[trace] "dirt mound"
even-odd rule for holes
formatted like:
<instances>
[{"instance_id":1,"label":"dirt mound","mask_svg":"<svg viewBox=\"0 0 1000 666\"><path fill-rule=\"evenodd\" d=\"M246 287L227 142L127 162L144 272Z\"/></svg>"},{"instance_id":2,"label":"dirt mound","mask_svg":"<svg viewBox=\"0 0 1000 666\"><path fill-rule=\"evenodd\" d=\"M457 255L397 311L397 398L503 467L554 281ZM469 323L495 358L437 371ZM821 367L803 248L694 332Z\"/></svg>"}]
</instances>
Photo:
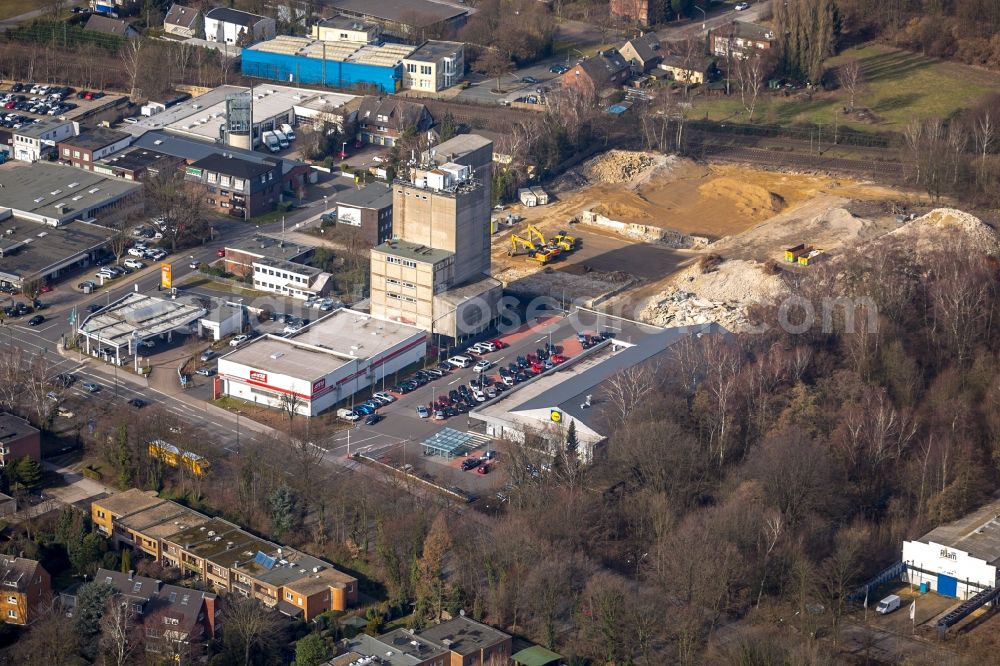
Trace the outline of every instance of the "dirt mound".
<instances>
[{"instance_id":1,"label":"dirt mound","mask_svg":"<svg viewBox=\"0 0 1000 666\"><path fill-rule=\"evenodd\" d=\"M647 219L652 218L645 206L638 205L634 205L624 201L612 201L598 204L590 209L596 213L602 215L614 220L630 220L630 221Z\"/></svg>"},{"instance_id":2,"label":"dirt mound","mask_svg":"<svg viewBox=\"0 0 1000 666\"><path fill-rule=\"evenodd\" d=\"M710 272L703 272L699 265L690 266L677 274L674 286L655 297L640 314L640 319L648 323L664 326L685 325L714 321L731 330L738 330L747 323L747 309L749 305L773 300L787 293L787 288L781 275L774 275L765 270L764 264L754 261L732 260L723 262Z\"/></svg>"},{"instance_id":3,"label":"dirt mound","mask_svg":"<svg viewBox=\"0 0 1000 666\"><path fill-rule=\"evenodd\" d=\"M785 207L785 201L781 196L772 192L761 186L739 181L728 177L723 177L711 181L702 185L698 188L701 195L707 197L724 198L734 203L738 211L745 215L752 217L762 212L769 214L777 213Z\"/></svg>"},{"instance_id":4,"label":"dirt mound","mask_svg":"<svg viewBox=\"0 0 1000 666\"><path fill-rule=\"evenodd\" d=\"M584 174L591 182L608 184L629 183L640 178L656 167L668 164L670 160L667 156L652 153L618 150L611 150L585 162L582 170Z\"/></svg>"},{"instance_id":5,"label":"dirt mound","mask_svg":"<svg viewBox=\"0 0 1000 666\"><path fill-rule=\"evenodd\" d=\"M993 256L1000 256L1000 240L996 231L976 217L959 210L947 208L939 208L909 222L890 233L890 237L905 238L919 252L926 252L939 246L942 240L951 237L959 237L962 242Z\"/></svg>"}]
</instances>

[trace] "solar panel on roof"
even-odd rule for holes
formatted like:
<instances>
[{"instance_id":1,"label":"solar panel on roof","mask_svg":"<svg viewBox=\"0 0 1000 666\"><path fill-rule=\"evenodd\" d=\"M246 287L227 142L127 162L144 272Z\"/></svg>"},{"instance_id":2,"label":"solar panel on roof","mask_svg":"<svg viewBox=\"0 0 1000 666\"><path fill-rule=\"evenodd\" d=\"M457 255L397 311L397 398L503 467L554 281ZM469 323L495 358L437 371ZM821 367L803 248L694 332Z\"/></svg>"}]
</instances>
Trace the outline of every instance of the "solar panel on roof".
<instances>
[{"instance_id":1,"label":"solar panel on roof","mask_svg":"<svg viewBox=\"0 0 1000 666\"><path fill-rule=\"evenodd\" d=\"M266 569L270 570L275 566L276 562L276 558L269 556L261 551L258 551L255 557L255 562Z\"/></svg>"}]
</instances>

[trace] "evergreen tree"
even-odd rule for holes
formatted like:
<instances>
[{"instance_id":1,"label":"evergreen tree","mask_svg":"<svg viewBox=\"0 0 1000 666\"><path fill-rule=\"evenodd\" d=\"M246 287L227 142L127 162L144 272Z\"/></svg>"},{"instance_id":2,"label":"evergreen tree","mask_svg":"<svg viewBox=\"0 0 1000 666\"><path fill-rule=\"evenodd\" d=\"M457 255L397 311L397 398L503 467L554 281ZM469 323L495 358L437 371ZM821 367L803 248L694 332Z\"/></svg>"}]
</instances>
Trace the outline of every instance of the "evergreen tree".
<instances>
[{"instance_id":1,"label":"evergreen tree","mask_svg":"<svg viewBox=\"0 0 1000 666\"><path fill-rule=\"evenodd\" d=\"M440 140L443 142L453 138L457 133L457 125L454 116L449 110L442 119L440 130Z\"/></svg>"},{"instance_id":2,"label":"evergreen tree","mask_svg":"<svg viewBox=\"0 0 1000 666\"><path fill-rule=\"evenodd\" d=\"M329 658L330 651L327 645L321 636L317 633L311 633L296 642L295 647L295 659L292 666L318 666Z\"/></svg>"},{"instance_id":3,"label":"evergreen tree","mask_svg":"<svg viewBox=\"0 0 1000 666\"><path fill-rule=\"evenodd\" d=\"M269 498L269 505L275 536L279 537L289 530L293 525L295 517L295 498L292 490L287 486L283 484L275 489L271 494Z\"/></svg>"},{"instance_id":4,"label":"evergreen tree","mask_svg":"<svg viewBox=\"0 0 1000 666\"><path fill-rule=\"evenodd\" d=\"M567 455L571 457L575 456L578 450L579 444L576 432L575 420L571 420L567 429L565 446Z\"/></svg>"},{"instance_id":5,"label":"evergreen tree","mask_svg":"<svg viewBox=\"0 0 1000 666\"><path fill-rule=\"evenodd\" d=\"M74 612L73 629L79 639L81 654L87 659L92 662L97 658L99 650L100 624L108 601L116 591L110 584L98 582L92 582L83 584L78 590Z\"/></svg>"},{"instance_id":6,"label":"evergreen tree","mask_svg":"<svg viewBox=\"0 0 1000 666\"><path fill-rule=\"evenodd\" d=\"M41 483L42 470L40 464L32 458L26 456L22 458L16 463L15 476L18 482L24 487L28 489L34 489Z\"/></svg>"},{"instance_id":7,"label":"evergreen tree","mask_svg":"<svg viewBox=\"0 0 1000 666\"><path fill-rule=\"evenodd\" d=\"M132 570L130 550L127 548L122 549L121 562L121 572L127 574Z\"/></svg>"}]
</instances>

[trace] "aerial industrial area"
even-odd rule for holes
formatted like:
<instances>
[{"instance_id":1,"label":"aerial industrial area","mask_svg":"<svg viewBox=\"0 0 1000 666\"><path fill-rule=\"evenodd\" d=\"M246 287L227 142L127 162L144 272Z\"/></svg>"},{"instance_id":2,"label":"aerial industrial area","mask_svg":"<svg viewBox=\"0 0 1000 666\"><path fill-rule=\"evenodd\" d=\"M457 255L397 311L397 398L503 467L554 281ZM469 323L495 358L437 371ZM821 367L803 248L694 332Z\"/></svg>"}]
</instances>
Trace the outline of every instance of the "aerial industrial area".
<instances>
[{"instance_id":1,"label":"aerial industrial area","mask_svg":"<svg viewBox=\"0 0 1000 666\"><path fill-rule=\"evenodd\" d=\"M14 0L0 4L0 569L0 666L201 663L216 666L586 666L686 664L981 664L995 661L1000 590L1000 270L1000 49L1000 9L975 1L873 5L863 0L715 1L339 0L38 3Z\"/></svg>"}]
</instances>

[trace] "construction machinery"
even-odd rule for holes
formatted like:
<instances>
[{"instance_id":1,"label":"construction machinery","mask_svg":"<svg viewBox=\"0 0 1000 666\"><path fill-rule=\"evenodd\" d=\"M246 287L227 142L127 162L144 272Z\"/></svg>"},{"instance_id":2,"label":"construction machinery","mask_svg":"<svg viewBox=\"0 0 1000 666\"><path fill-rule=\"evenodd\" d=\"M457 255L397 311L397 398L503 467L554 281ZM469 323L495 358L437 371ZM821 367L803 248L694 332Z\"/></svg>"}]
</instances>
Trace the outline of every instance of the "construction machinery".
<instances>
[{"instance_id":1,"label":"construction machinery","mask_svg":"<svg viewBox=\"0 0 1000 666\"><path fill-rule=\"evenodd\" d=\"M556 235L552 237L551 242L558 247L564 252L571 252L576 249L576 245L577 239L573 236L569 235L566 231L560 230Z\"/></svg>"},{"instance_id":2,"label":"construction machinery","mask_svg":"<svg viewBox=\"0 0 1000 666\"><path fill-rule=\"evenodd\" d=\"M561 248L557 245L548 242L542 233L535 227L529 224L526 228L527 238L514 233L511 234L511 242L512 248L508 254L512 256L519 254L519 249L523 249L531 259L546 264L561 253Z\"/></svg>"}]
</instances>

